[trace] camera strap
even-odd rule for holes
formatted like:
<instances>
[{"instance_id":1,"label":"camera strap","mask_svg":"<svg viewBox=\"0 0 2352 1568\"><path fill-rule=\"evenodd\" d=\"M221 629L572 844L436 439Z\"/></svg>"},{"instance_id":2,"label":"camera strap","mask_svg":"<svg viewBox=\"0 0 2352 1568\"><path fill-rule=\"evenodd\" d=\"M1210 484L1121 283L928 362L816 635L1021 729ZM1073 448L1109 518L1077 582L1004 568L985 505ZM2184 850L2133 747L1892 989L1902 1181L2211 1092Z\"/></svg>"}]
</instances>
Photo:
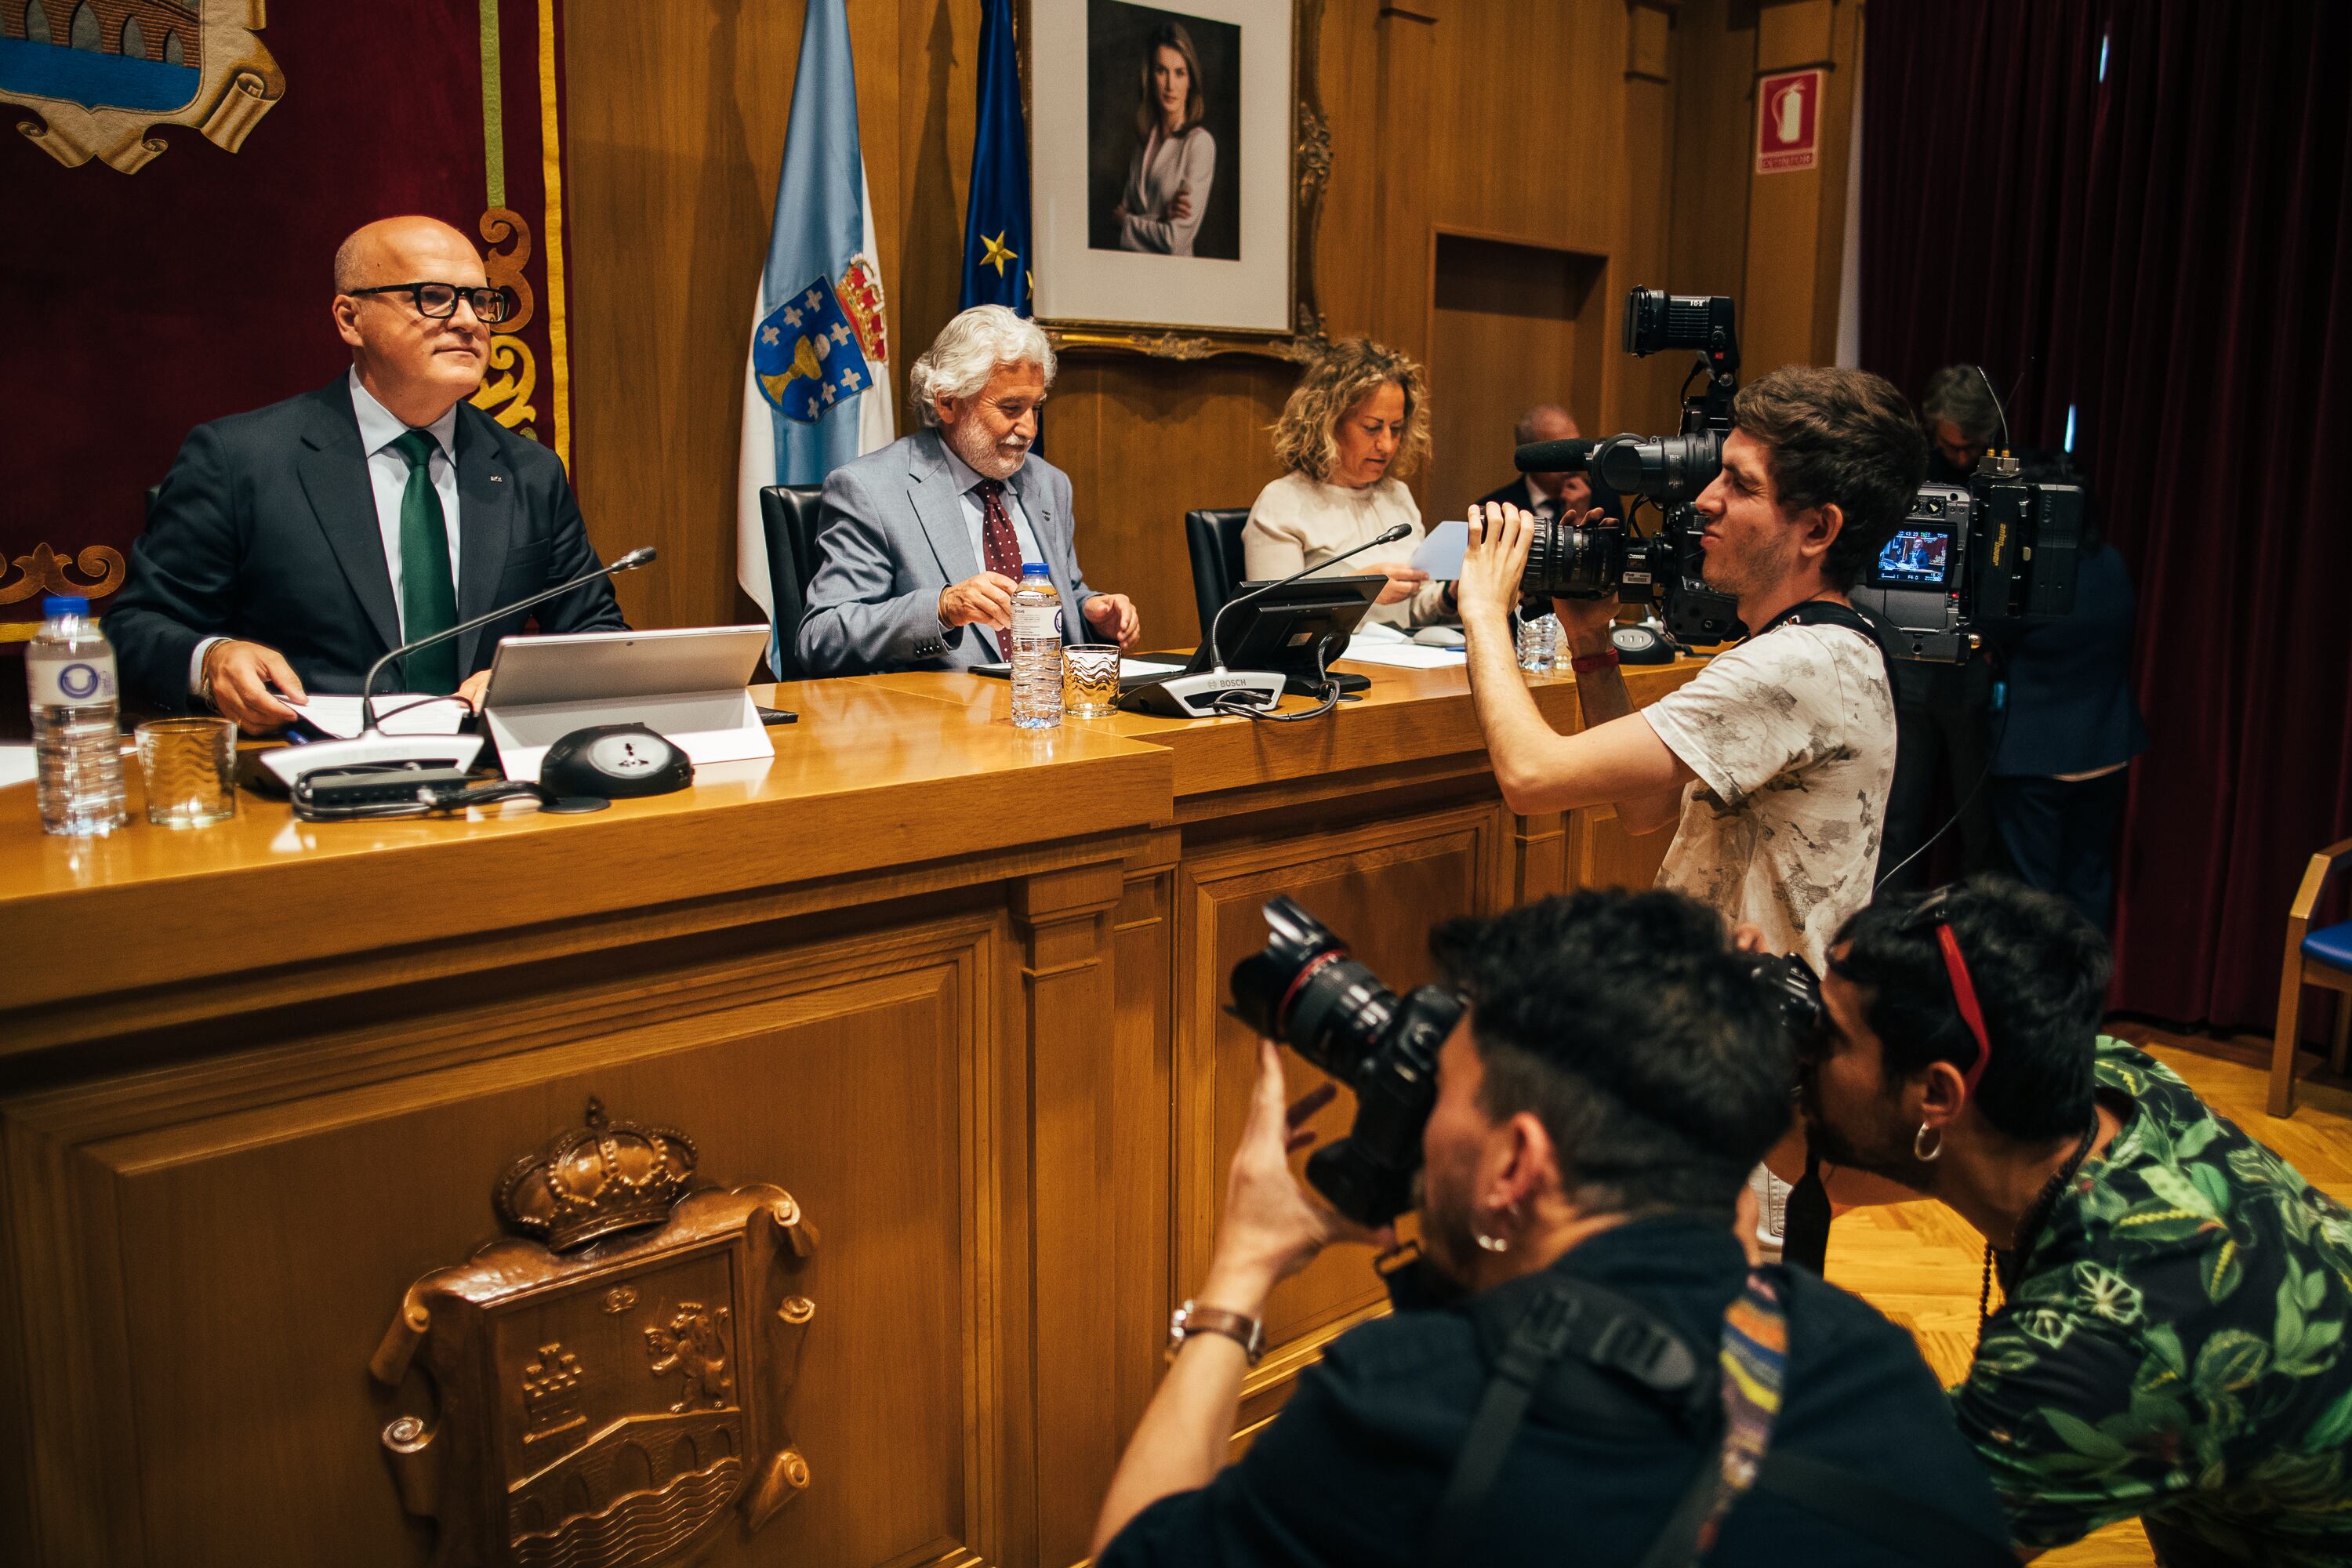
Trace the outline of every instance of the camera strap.
<instances>
[{"instance_id":1,"label":"camera strap","mask_svg":"<svg viewBox=\"0 0 2352 1568\"><path fill-rule=\"evenodd\" d=\"M1528 1410L1540 1403L1548 1416L1575 1430L1622 1421L1628 1406L1664 1407L1709 1452L1641 1561L1641 1568L1694 1568L1708 1552L1724 1516L1748 1489L1762 1491L1831 1521L1895 1555L1935 1568L1979 1568L2011 1561L2008 1546L1927 1502L1902 1496L1840 1466L1770 1448L1770 1438L1782 1402L1790 1342L1783 1269L1769 1266L1752 1271L1726 1312L1716 1380L1705 1378L1697 1357L1679 1336L1625 1298L1591 1283L1555 1278L1507 1329L1478 1301L1470 1305L1484 1347L1501 1331L1488 1383L1433 1519L1427 1560L1442 1568L1487 1561L1476 1540L1485 1507Z\"/></svg>"},{"instance_id":2,"label":"camera strap","mask_svg":"<svg viewBox=\"0 0 2352 1568\"><path fill-rule=\"evenodd\" d=\"M1808 1147L1806 1171L1790 1190L1783 1213L1782 1258L1787 1262L1801 1265L1818 1276L1823 1273L1832 1208L1820 1171L1820 1158ZM1893 699L1895 654L1894 643L1881 623L1853 606L1810 599L1788 608L1766 623L1756 635L1760 636L1786 624L1839 626L1867 637L1880 653ZM1899 768L1899 731L1896 763Z\"/></svg>"}]
</instances>

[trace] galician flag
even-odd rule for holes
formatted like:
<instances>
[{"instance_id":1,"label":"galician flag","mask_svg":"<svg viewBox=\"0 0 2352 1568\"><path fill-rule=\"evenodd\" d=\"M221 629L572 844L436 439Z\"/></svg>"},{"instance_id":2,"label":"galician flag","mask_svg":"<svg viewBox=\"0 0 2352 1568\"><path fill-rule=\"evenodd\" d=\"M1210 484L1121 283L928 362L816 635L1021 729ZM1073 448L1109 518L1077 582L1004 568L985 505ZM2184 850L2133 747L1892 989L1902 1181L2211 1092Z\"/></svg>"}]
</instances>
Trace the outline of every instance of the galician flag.
<instances>
[{"instance_id":1,"label":"galician flag","mask_svg":"<svg viewBox=\"0 0 2352 1568\"><path fill-rule=\"evenodd\" d=\"M896 439L879 264L862 155L845 0L809 0L767 256L755 302L748 354L739 471L738 576L743 590L774 619L775 614L759 495L766 485L818 485L833 468ZM791 637L795 628L777 627L778 637Z\"/></svg>"}]
</instances>

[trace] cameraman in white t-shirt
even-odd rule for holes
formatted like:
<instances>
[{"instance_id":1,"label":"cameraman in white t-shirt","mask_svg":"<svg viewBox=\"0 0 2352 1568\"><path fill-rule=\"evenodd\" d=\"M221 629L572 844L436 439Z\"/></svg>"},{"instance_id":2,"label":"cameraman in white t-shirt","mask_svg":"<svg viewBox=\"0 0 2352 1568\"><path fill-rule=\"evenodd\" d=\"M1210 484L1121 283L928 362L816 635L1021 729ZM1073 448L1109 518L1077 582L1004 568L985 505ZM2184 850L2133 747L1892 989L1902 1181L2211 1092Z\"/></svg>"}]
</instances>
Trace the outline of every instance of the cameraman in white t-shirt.
<instances>
[{"instance_id":1,"label":"cameraman in white t-shirt","mask_svg":"<svg viewBox=\"0 0 2352 1568\"><path fill-rule=\"evenodd\" d=\"M1858 370L1785 366L1738 393L1719 473L1698 498L1706 585L1735 599L1750 635L1680 689L1633 710L1609 637L1615 601L1554 600L1573 656L1583 728L1562 736L1543 719L1517 666L1510 620L1534 532L1533 519L1512 505L1470 509L1471 542L1458 589L1476 710L1506 803L1528 816L1612 803L1624 829L1637 835L1678 824L1657 882L1705 900L1730 921L1759 927L1767 952L1800 953L1821 973L1835 931L1870 899L1895 756L1896 726L1888 675L1879 648L1862 630L1788 619L1813 605L1848 606L1846 593L1908 510L1925 473L1927 443L1900 392L1882 378Z\"/></svg>"}]
</instances>

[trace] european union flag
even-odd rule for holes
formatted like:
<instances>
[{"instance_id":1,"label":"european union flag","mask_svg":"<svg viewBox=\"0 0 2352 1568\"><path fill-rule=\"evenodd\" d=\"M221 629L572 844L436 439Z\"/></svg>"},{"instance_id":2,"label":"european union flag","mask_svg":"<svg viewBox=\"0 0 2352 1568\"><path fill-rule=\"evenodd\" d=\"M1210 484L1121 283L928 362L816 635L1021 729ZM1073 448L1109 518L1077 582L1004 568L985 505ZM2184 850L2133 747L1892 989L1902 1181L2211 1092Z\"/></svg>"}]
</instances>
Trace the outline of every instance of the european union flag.
<instances>
[{"instance_id":1,"label":"european union flag","mask_svg":"<svg viewBox=\"0 0 2352 1568\"><path fill-rule=\"evenodd\" d=\"M1030 264L1030 181L1010 0L986 0L981 34L977 121L967 216L959 310L987 303L1003 304L1024 317L1033 313L1034 279Z\"/></svg>"},{"instance_id":2,"label":"european union flag","mask_svg":"<svg viewBox=\"0 0 2352 1568\"><path fill-rule=\"evenodd\" d=\"M756 329L752 358L755 380L769 403L786 418L810 425L872 384L872 374L856 333L831 282L821 276L764 319Z\"/></svg>"}]
</instances>

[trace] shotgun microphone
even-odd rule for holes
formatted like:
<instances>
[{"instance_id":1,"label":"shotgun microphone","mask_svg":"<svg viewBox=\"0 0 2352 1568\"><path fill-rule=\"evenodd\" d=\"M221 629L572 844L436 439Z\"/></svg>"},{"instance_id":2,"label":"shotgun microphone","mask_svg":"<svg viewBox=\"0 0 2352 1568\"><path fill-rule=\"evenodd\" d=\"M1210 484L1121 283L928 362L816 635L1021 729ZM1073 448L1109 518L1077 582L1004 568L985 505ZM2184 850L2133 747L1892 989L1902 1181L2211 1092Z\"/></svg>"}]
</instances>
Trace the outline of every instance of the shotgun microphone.
<instances>
[{"instance_id":1,"label":"shotgun microphone","mask_svg":"<svg viewBox=\"0 0 2352 1568\"><path fill-rule=\"evenodd\" d=\"M1600 440L1582 438L1567 438L1525 444L1517 447L1514 454L1515 468L1521 472L1586 472L1593 450L1605 443Z\"/></svg>"},{"instance_id":2,"label":"shotgun microphone","mask_svg":"<svg viewBox=\"0 0 2352 1568\"><path fill-rule=\"evenodd\" d=\"M643 567L657 559L655 547L640 547L559 585L547 588L436 633L406 643L383 655L368 670L361 695L362 734L350 740L279 748L261 753L259 761L290 789L303 775L326 768L415 765L469 769L483 742L479 734L388 736L381 731L373 703L373 689L383 668L407 655L559 596L598 579Z\"/></svg>"}]
</instances>

